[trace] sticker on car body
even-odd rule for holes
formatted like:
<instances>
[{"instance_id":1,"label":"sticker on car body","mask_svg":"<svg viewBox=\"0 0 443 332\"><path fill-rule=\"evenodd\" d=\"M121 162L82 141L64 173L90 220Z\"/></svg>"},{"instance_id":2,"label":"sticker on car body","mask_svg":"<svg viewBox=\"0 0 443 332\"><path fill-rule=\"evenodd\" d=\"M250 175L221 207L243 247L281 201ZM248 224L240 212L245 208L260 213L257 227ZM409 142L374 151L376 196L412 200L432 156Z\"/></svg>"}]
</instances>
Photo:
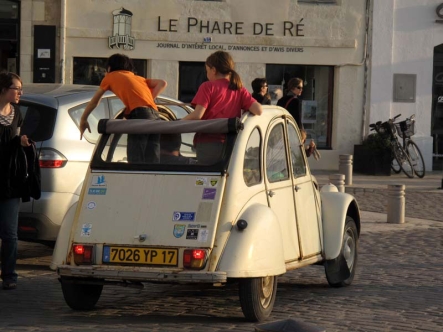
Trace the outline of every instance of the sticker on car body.
<instances>
[{"instance_id":1,"label":"sticker on car body","mask_svg":"<svg viewBox=\"0 0 443 332\"><path fill-rule=\"evenodd\" d=\"M90 209L90 210L95 208L96 207L96 203L93 201L91 201L87 203L87 208Z\"/></svg>"},{"instance_id":2,"label":"sticker on car body","mask_svg":"<svg viewBox=\"0 0 443 332\"><path fill-rule=\"evenodd\" d=\"M199 231L198 238L198 242L207 242L208 237L209 233L209 230L207 229L202 229Z\"/></svg>"},{"instance_id":3,"label":"sticker on car body","mask_svg":"<svg viewBox=\"0 0 443 332\"><path fill-rule=\"evenodd\" d=\"M173 233L174 237L179 238L183 236L185 232L186 225L181 224L177 224L175 225L174 226Z\"/></svg>"},{"instance_id":4,"label":"sticker on car body","mask_svg":"<svg viewBox=\"0 0 443 332\"><path fill-rule=\"evenodd\" d=\"M107 185L106 183L105 176L103 175L93 175L92 178L91 182L91 186L98 186L102 187Z\"/></svg>"},{"instance_id":5,"label":"sticker on car body","mask_svg":"<svg viewBox=\"0 0 443 332\"><path fill-rule=\"evenodd\" d=\"M80 236L83 237L89 237L91 234L92 229L92 225L91 223L87 223L82 225L81 232Z\"/></svg>"},{"instance_id":6,"label":"sticker on car body","mask_svg":"<svg viewBox=\"0 0 443 332\"><path fill-rule=\"evenodd\" d=\"M203 192L202 199L207 200L214 200L216 195L216 189L212 188L204 188Z\"/></svg>"},{"instance_id":7,"label":"sticker on car body","mask_svg":"<svg viewBox=\"0 0 443 332\"><path fill-rule=\"evenodd\" d=\"M191 240L197 240L199 232L199 229L187 229L186 239Z\"/></svg>"},{"instance_id":8,"label":"sticker on car body","mask_svg":"<svg viewBox=\"0 0 443 332\"><path fill-rule=\"evenodd\" d=\"M89 188L88 193L90 195L106 195L106 193L107 189L105 188Z\"/></svg>"},{"instance_id":9,"label":"sticker on car body","mask_svg":"<svg viewBox=\"0 0 443 332\"><path fill-rule=\"evenodd\" d=\"M209 182L212 187L213 187L217 186L218 180L219 179L210 179Z\"/></svg>"},{"instance_id":10,"label":"sticker on car body","mask_svg":"<svg viewBox=\"0 0 443 332\"><path fill-rule=\"evenodd\" d=\"M196 186L206 186L208 182L208 179L205 177L197 177L195 183Z\"/></svg>"},{"instance_id":11,"label":"sticker on car body","mask_svg":"<svg viewBox=\"0 0 443 332\"><path fill-rule=\"evenodd\" d=\"M175 221L194 221L195 219L195 212L184 212L174 211L172 220Z\"/></svg>"}]
</instances>

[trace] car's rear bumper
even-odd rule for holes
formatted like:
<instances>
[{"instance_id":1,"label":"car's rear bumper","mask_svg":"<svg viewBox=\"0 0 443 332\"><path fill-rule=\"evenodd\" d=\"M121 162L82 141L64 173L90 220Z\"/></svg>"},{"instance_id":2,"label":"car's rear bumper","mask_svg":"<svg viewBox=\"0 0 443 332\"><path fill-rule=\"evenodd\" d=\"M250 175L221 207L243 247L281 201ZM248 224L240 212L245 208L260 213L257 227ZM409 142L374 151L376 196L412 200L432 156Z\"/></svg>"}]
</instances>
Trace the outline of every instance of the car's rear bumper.
<instances>
[{"instance_id":1,"label":"car's rear bumper","mask_svg":"<svg viewBox=\"0 0 443 332\"><path fill-rule=\"evenodd\" d=\"M151 281L179 283L225 283L227 280L227 276L226 272L189 271L175 270L170 270L166 272L162 269L158 269L139 267L125 267L117 266L112 267L108 266L80 266L62 265L57 267L57 273L62 277L88 278L120 280L145 281Z\"/></svg>"}]
</instances>

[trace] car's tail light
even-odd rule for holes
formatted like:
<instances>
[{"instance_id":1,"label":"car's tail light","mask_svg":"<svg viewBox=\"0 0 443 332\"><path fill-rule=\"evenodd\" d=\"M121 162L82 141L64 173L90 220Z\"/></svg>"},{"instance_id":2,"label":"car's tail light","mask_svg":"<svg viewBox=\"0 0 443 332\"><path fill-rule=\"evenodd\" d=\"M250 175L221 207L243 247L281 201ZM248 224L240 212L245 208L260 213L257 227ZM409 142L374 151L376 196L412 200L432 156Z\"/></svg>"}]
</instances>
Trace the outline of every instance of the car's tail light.
<instances>
[{"instance_id":1,"label":"car's tail light","mask_svg":"<svg viewBox=\"0 0 443 332\"><path fill-rule=\"evenodd\" d=\"M93 246L91 245L74 244L73 247L74 261L76 265L80 265L91 264L93 263Z\"/></svg>"},{"instance_id":2,"label":"car's tail light","mask_svg":"<svg viewBox=\"0 0 443 332\"><path fill-rule=\"evenodd\" d=\"M205 266L207 258L206 251L207 250L197 249L187 249L184 251L183 260L183 264L184 268L193 269L203 269Z\"/></svg>"},{"instance_id":3,"label":"car's tail light","mask_svg":"<svg viewBox=\"0 0 443 332\"><path fill-rule=\"evenodd\" d=\"M39 162L40 168L60 168L65 166L67 162L67 159L58 151L54 149L44 148L40 149Z\"/></svg>"}]
</instances>

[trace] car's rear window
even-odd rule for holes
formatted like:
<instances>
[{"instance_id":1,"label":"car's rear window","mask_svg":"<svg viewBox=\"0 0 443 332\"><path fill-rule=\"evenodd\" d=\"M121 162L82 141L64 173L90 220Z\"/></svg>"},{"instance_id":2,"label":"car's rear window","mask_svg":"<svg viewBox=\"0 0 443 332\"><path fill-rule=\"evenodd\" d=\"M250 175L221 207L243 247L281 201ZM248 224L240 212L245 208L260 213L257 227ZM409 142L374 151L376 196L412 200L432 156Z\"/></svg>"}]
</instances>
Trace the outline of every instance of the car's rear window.
<instances>
[{"instance_id":1,"label":"car's rear window","mask_svg":"<svg viewBox=\"0 0 443 332\"><path fill-rule=\"evenodd\" d=\"M35 142L48 140L52 137L54 129L57 114L57 110L52 108L41 105L23 102L19 104L20 109L24 120L24 122L21 128L21 134L26 135Z\"/></svg>"}]
</instances>

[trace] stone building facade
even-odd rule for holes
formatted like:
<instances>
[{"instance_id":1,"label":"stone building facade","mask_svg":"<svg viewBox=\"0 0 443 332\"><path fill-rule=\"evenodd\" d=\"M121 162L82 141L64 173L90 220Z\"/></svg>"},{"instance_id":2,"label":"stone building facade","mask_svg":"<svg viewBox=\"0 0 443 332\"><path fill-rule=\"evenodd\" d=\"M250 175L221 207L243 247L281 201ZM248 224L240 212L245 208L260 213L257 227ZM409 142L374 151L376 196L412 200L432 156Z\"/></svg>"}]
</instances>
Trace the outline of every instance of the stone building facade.
<instances>
[{"instance_id":1,"label":"stone building facade","mask_svg":"<svg viewBox=\"0 0 443 332\"><path fill-rule=\"evenodd\" d=\"M86 84L98 84L104 75L106 58L115 53L124 53L135 60L137 74L167 80L168 84L165 95L189 102L199 85L205 80L204 61L214 51L222 49L231 53L236 63L236 68L247 88L251 91L251 80L266 76L274 103L283 92L290 77L299 77L304 80L303 105L303 121L309 136L316 140L323 156L319 161L311 160L311 167L315 169L338 169L339 154L352 154L354 144L360 143L369 121L369 84L368 51L372 5L372 0L229 0L213 1L191 0L152 0L148 1L126 0L103 1L99 0L0 0L0 4L13 3L20 5L20 35L16 69L25 82L56 82Z\"/></svg>"}]
</instances>

